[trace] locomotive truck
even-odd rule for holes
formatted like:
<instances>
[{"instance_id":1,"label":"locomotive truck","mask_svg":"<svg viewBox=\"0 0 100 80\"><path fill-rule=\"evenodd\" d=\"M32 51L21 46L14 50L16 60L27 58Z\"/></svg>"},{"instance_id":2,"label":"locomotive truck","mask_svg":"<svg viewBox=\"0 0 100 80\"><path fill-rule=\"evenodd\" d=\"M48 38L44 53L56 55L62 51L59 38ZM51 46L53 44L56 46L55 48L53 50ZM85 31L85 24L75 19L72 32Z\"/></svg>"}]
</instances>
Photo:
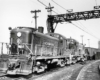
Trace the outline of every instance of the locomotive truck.
<instances>
[{"instance_id":1,"label":"locomotive truck","mask_svg":"<svg viewBox=\"0 0 100 80\"><path fill-rule=\"evenodd\" d=\"M79 44L76 40L69 38L67 38L59 34L55 33L50 33L44 34L43 31L43 27L39 27L37 31L35 28L27 27L19 27L12 29L10 27L10 44L6 45L9 47L7 49L8 53L6 54L3 53L3 50L0 56L0 72L2 72L6 74L13 75L19 74L26 75L30 74L34 72L35 72L39 73L45 71L50 65L55 64L53 65L58 65L62 67L66 65L67 64L69 64L77 62L77 59L75 54L78 53L76 54L80 53ZM1 48L3 49L2 46Z\"/></svg>"}]
</instances>

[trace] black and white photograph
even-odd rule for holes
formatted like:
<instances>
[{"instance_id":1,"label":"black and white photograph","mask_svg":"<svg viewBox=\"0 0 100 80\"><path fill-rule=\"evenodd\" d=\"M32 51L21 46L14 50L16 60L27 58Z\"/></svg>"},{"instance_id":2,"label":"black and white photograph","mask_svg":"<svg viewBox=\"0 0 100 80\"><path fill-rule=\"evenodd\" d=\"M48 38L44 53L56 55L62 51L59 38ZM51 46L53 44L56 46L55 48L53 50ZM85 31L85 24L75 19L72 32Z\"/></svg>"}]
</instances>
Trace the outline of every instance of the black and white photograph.
<instances>
[{"instance_id":1,"label":"black and white photograph","mask_svg":"<svg viewBox=\"0 0 100 80\"><path fill-rule=\"evenodd\" d=\"M0 0L0 80L100 80L100 28L100 1L98 0Z\"/></svg>"}]
</instances>

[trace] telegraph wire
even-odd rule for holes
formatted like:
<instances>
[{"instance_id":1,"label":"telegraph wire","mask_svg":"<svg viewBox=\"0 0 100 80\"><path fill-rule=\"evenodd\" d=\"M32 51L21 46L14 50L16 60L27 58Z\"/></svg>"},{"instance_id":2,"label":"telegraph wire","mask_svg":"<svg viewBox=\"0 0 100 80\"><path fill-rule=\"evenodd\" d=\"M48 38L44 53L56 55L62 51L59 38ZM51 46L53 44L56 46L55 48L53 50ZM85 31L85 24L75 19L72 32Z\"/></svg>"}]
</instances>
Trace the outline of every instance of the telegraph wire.
<instances>
[{"instance_id":1,"label":"telegraph wire","mask_svg":"<svg viewBox=\"0 0 100 80\"><path fill-rule=\"evenodd\" d=\"M79 21L79 23L77 20L78 24L80 24L82 28L88 31L90 30L88 29Z\"/></svg>"},{"instance_id":2,"label":"telegraph wire","mask_svg":"<svg viewBox=\"0 0 100 80\"><path fill-rule=\"evenodd\" d=\"M61 12L56 8L53 8L56 9L54 10L60 13L63 13ZM45 0L43 0L47 3L50 3L48 2Z\"/></svg>"},{"instance_id":3,"label":"telegraph wire","mask_svg":"<svg viewBox=\"0 0 100 80\"><path fill-rule=\"evenodd\" d=\"M57 5L63 9L67 11L67 9L60 5L56 2L53 0L51 1L53 2Z\"/></svg>"},{"instance_id":4,"label":"telegraph wire","mask_svg":"<svg viewBox=\"0 0 100 80\"><path fill-rule=\"evenodd\" d=\"M53 2L60 7L68 12L68 13L74 11L71 9L69 10L60 5L56 2L53 0L51 1Z\"/></svg>"},{"instance_id":5,"label":"telegraph wire","mask_svg":"<svg viewBox=\"0 0 100 80\"><path fill-rule=\"evenodd\" d=\"M45 0L46 3L49 3L49 2L47 2L47 0ZM44 1L44 0L43 0Z\"/></svg>"},{"instance_id":6,"label":"telegraph wire","mask_svg":"<svg viewBox=\"0 0 100 80\"><path fill-rule=\"evenodd\" d=\"M95 0L96 6L98 5L97 2L97 0Z\"/></svg>"},{"instance_id":7,"label":"telegraph wire","mask_svg":"<svg viewBox=\"0 0 100 80\"><path fill-rule=\"evenodd\" d=\"M71 24L72 24L84 32L85 32L90 35L94 37L99 40L100 40L100 39L86 31L75 24L71 22Z\"/></svg>"},{"instance_id":8,"label":"telegraph wire","mask_svg":"<svg viewBox=\"0 0 100 80\"><path fill-rule=\"evenodd\" d=\"M53 0L51 1L54 2L54 3L62 8L67 11L66 9L57 3Z\"/></svg>"},{"instance_id":9,"label":"telegraph wire","mask_svg":"<svg viewBox=\"0 0 100 80\"><path fill-rule=\"evenodd\" d=\"M86 31L75 24L74 23L70 23L72 24L84 32L85 32L90 35L96 38L96 39L100 39L95 36Z\"/></svg>"},{"instance_id":10,"label":"telegraph wire","mask_svg":"<svg viewBox=\"0 0 100 80\"><path fill-rule=\"evenodd\" d=\"M48 6L44 4L44 3L39 0L36 0L46 7L48 7ZM52 11L57 14L59 14L53 10Z\"/></svg>"},{"instance_id":11,"label":"telegraph wire","mask_svg":"<svg viewBox=\"0 0 100 80\"><path fill-rule=\"evenodd\" d=\"M46 7L47 7L49 6L45 5L42 1L38 0L37 1ZM59 14L53 10L52 11L57 14ZM35 1L34 2L37 4ZM40 6L39 3L38 5ZM30 0L32 1L34 0Z\"/></svg>"},{"instance_id":12,"label":"telegraph wire","mask_svg":"<svg viewBox=\"0 0 100 80\"><path fill-rule=\"evenodd\" d=\"M40 5L33 0L30 0L31 2L36 3L35 6L36 4L40 6Z\"/></svg>"},{"instance_id":13,"label":"telegraph wire","mask_svg":"<svg viewBox=\"0 0 100 80\"><path fill-rule=\"evenodd\" d=\"M79 21L79 22L85 29L89 31L90 30L85 27L87 26L85 26Z\"/></svg>"},{"instance_id":14,"label":"telegraph wire","mask_svg":"<svg viewBox=\"0 0 100 80\"><path fill-rule=\"evenodd\" d=\"M54 10L60 13L63 13L61 12L56 8L53 8L56 9ZM50 3L45 0L43 1L46 1L48 3Z\"/></svg>"},{"instance_id":15,"label":"telegraph wire","mask_svg":"<svg viewBox=\"0 0 100 80\"><path fill-rule=\"evenodd\" d=\"M87 30L88 33L89 29L88 29L80 22L81 25L83 25L83 27L86 31ZM91 31L90 33L93 35L93 33Z\"/></svg>"},{"instance_id":16,"label":"telegraph wire","mask_svg":"<svg viewBox=\"0 0 100 80\"><path fill-rule=\"evenodd\" d=\"M72 24L84 32L85 32L90 35L96 38L96 39L100 39L98 38L92 34L91 34L87 31L86 31L75 24L71 22L71 24ZM65 10L66 10L66 9L57 3L53 0L52 0L53 2ZM48 7L48 6L44 4L44 3L39 0L36 0L46 7ZM59 14L53 10L52 11L57 14ZM79 23L83 25L81 22ZM83 27L87 29L85 26ZM95 0L95 1L96 1L97 0Z\"/></svg>"},{"instance_id":17,"label":"telegraph wire","mask_svg":"<svg viewBox=\"0 0 100 80\"><path fill-rule=\"evenodd\" d=\"M42 2L38 0L37 1L39 2L46 7L48 6L46 5Z\"/></svg>"},{"instance_id":18,"label":"telegraph wire","mask_svg":"<svg viewBox=\"0 0 100 80\"><path fill-rule=\"evenodd\" d=\"M100 38L98 38L92 34L91 34L87 31L86 31L83 29L79 27L71 22L73 25L77 27L83 31L96 38L98 39ZM63 9L66 10L66 9L57 3L53 0L52 1ZM83 25L81 22L79 23ZM83 27L87 29L85 26Z\"/></svg>"}]
</instances>

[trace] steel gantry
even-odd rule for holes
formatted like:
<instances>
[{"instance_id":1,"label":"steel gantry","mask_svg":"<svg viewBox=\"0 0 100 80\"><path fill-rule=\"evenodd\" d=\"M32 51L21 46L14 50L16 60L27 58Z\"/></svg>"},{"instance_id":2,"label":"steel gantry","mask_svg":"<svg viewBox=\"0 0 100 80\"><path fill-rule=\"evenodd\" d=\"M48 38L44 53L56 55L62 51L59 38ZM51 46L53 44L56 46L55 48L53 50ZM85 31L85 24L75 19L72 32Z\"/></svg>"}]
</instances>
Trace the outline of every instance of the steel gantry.
<instances>
[{"instance_id":1,"label":"steel gantry","mask_svg":"<svg viewBox=\"0 0 100 80\"><path fill-rule=\"evenodd\" d=\"M75 21L80 20L85 20L89 19L100 18L100 10L92 10L90 11L77 12L71 13L62 14L52 15L48 15L47 24L47 28L48 32L54 33L55 29L54 26L53 28L54 23L67 22Z\"/></svg>"}]
</instances>

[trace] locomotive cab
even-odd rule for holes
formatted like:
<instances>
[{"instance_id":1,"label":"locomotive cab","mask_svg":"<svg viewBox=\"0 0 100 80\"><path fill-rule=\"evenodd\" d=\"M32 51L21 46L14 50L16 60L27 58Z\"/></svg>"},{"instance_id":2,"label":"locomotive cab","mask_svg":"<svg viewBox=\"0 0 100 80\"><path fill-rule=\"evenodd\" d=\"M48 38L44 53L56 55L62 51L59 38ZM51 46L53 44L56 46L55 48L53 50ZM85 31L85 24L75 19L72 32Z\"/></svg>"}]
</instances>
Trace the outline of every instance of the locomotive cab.
<instances>
[{"instance_id":1,"label":"locomotive cab","mask_svg":"<svg viewBox=\"0 0 100 80\"><path fill-rule=\"evenodd\" d=\"M10 31L12 32L9 34L11 34L10 37L10 42L11 48L10 49L10 53L14 55L18 54L22 54L29 53L24 51L29 51L31 49L32 37L33 39L32 34L32 32L36 30L33 28L32 28L18 27L16 28ZM29 50L27 50L28 47Z\"/></svg>"}]
</instances>

